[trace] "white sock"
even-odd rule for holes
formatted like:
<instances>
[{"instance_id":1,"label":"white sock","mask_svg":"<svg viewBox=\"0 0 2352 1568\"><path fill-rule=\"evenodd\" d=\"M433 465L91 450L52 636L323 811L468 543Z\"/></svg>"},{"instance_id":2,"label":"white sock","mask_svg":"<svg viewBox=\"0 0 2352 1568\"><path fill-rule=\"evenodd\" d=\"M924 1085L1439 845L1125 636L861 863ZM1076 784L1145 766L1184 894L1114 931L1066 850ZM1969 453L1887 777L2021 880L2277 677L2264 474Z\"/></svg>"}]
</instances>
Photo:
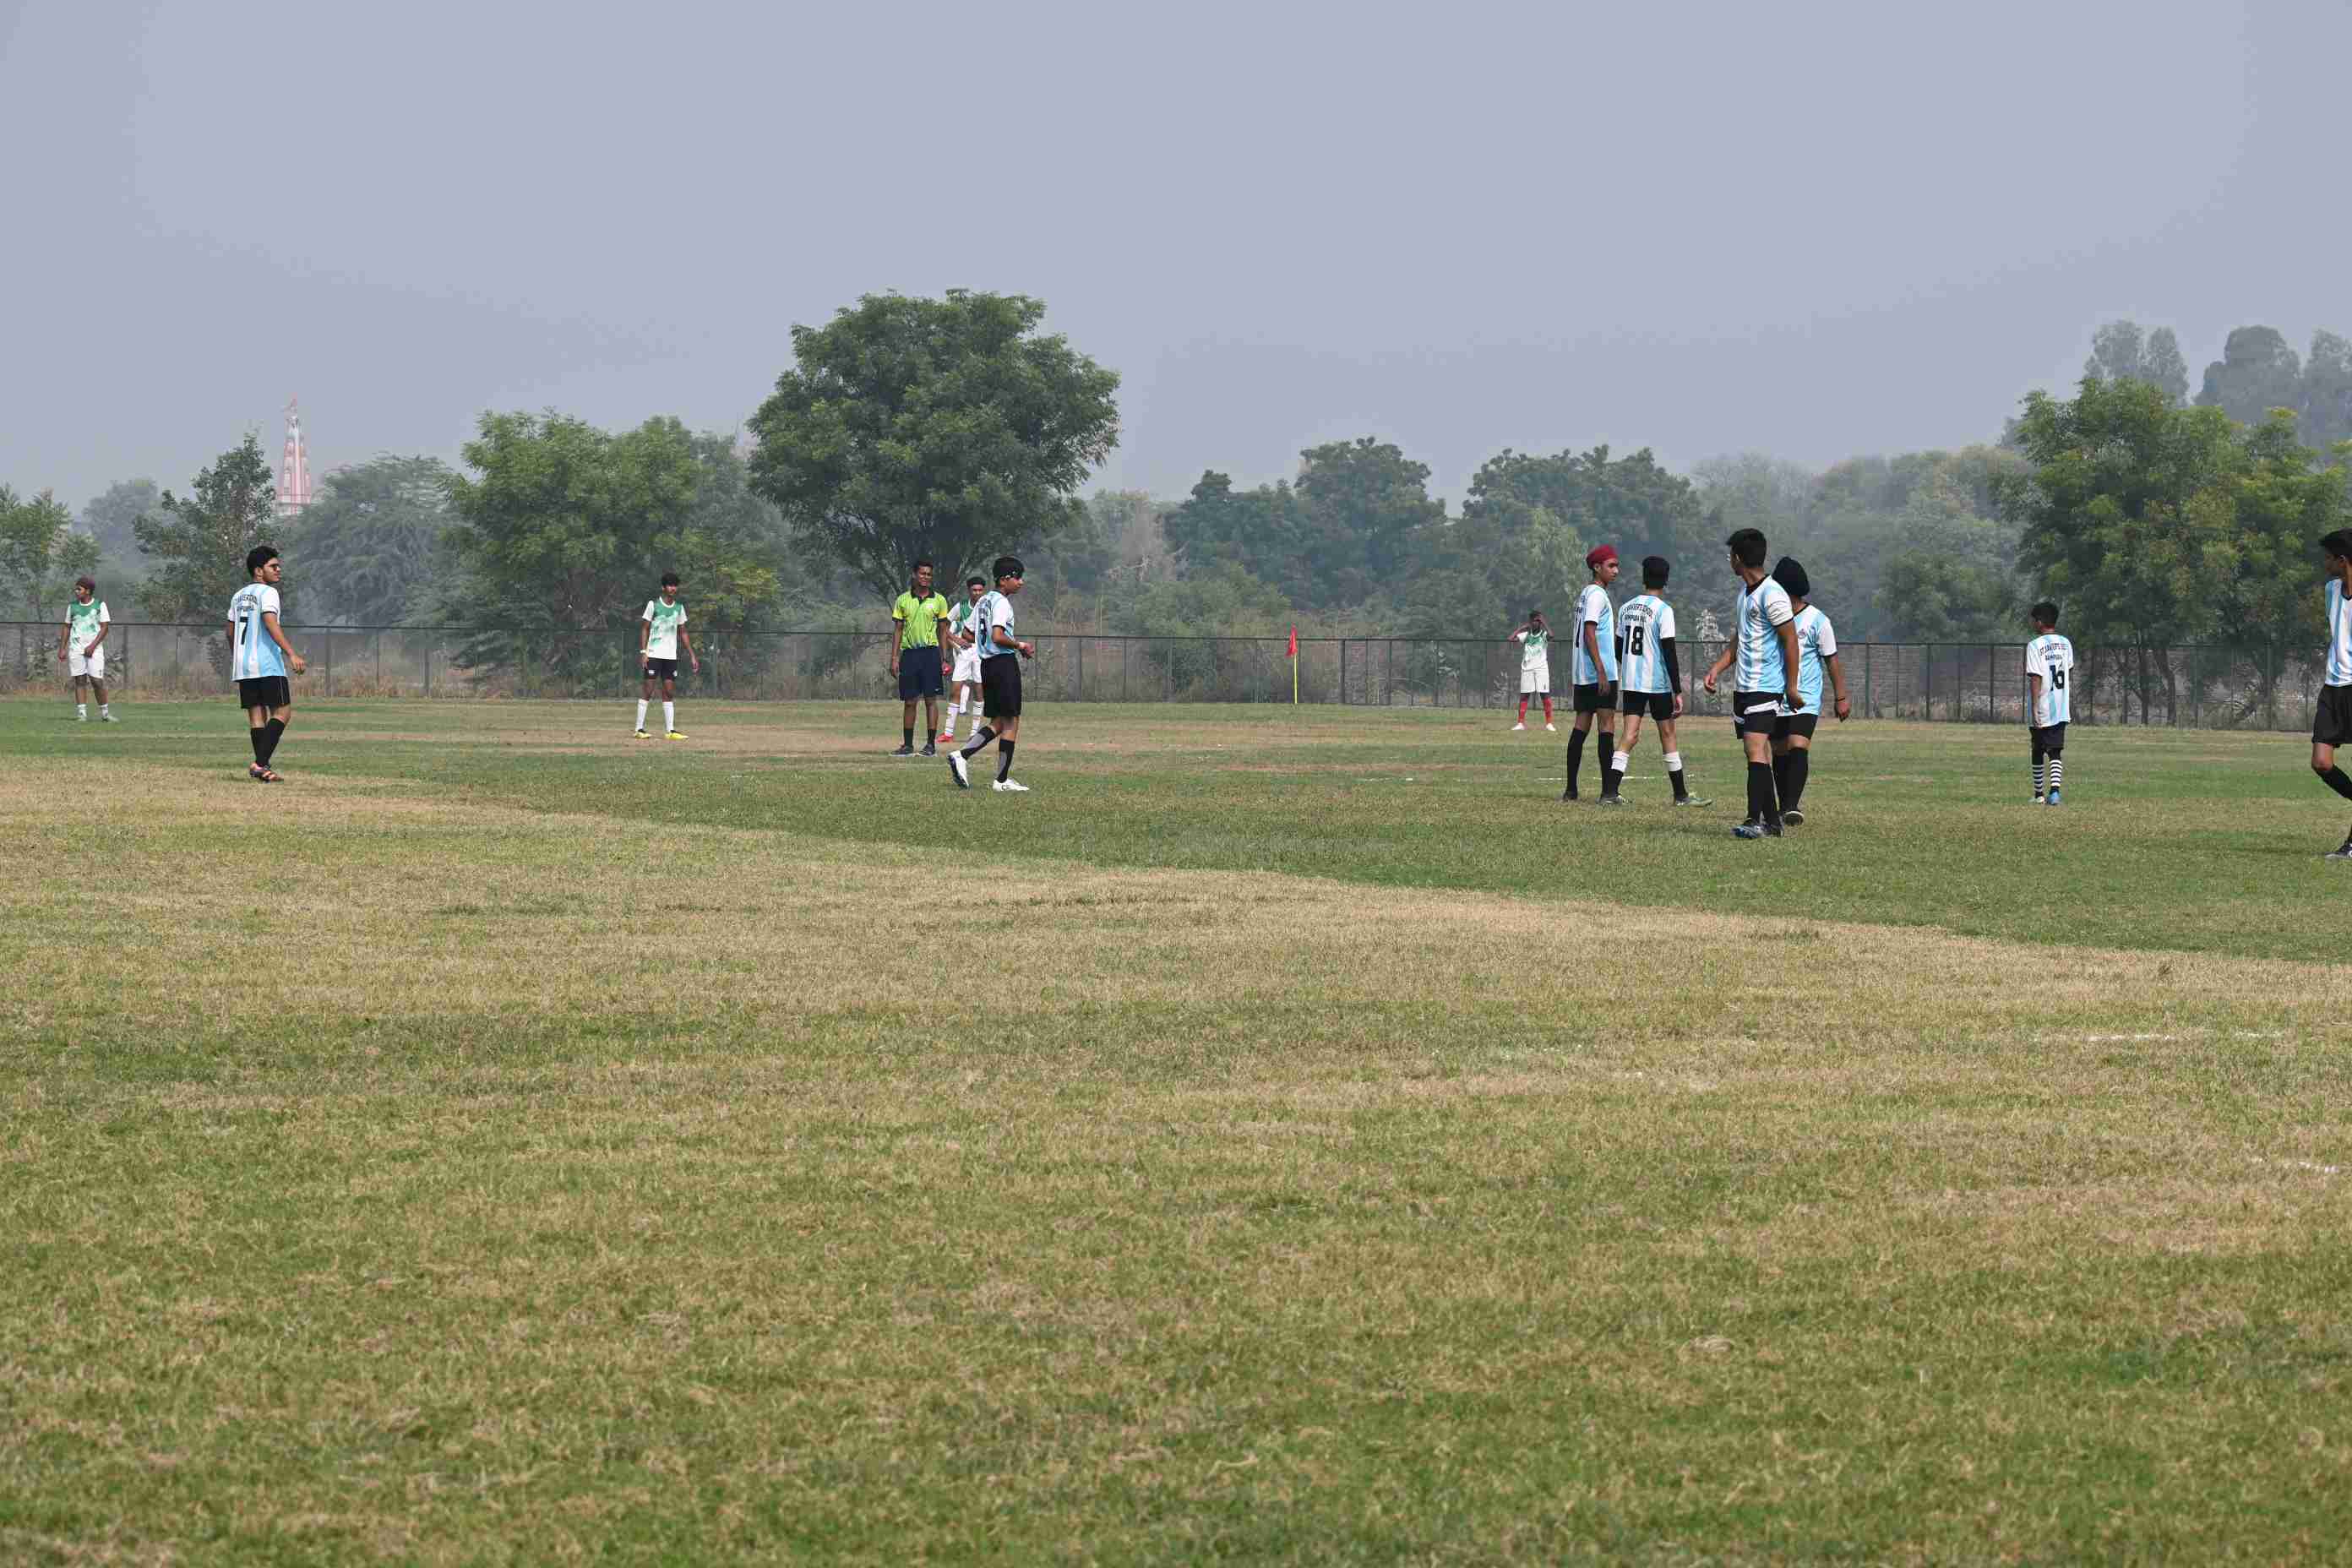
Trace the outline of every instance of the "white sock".
<instances>
[{"instance_id":1,"label":"white sock","mask_svg":"<svg viewBox=\"0 0 2352 1568\"><path fill-rule=\"evenodd\" d=\"M110 714L110 702L100 702L100 711L102 717Z\"/></svg>"},{"instance_id":2,"label":"white sock","mask_svg":"<svg viewBox=\"0 0 2352 1568\"><path fill-rule=\"evenodd\" d=\"M676 731L675 705L673 700L665 700L663 704L663 713L666 731Z\"/></svg>"},{"instance_id":3,"label":"white sock","mask_svg":"<svg viewBox=\"0 0 2352 1568\"><path fill-rule=\"evenodd\" d=\"M1626 773L1630 758L1625 751L1616 751L1613 754L1612 769L1621 774Z\"/></svg>"},{"instance_id":4,"label":"white sock","mask_svg":"<svg viewBox=\"0 0 2352 1568\"><path fill-rule=\"evenodd\" d=\"M649 700L641 698L636 706L635 728L642 731L645 727Z\"/></svg>"},{"instance_id":5,"label":"white sock","mask_svg":"<svg viewBox=\"0 0 2352 1568\"><path fill-rule=\"evenodd\" d=\"M87 718L87 702L77 702L77 717Z\"/></svg>"}]
</instances>

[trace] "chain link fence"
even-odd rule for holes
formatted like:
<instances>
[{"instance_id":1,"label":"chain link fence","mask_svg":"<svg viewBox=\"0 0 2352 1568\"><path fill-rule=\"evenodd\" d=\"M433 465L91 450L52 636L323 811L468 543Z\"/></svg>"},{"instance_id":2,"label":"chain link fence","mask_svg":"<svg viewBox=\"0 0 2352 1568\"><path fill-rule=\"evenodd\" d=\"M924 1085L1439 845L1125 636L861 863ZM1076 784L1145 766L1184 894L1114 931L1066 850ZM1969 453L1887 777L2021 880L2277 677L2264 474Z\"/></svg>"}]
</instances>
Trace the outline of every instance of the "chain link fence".
<instances>
[{"instance_id":1,"label":"chain link fence","mask_svg":"<svg viewBox=\"0 0 2352 1568\"><path fill-rule=\"evenodd\" d=\"M1295 673L1286 637L1151 637L1043 630L1032 633L1038 657L1024 669L1024 690L1040 701L1289 702L1311 704L1500 709L1517 705L1520 669L1517 645L1497 639L1300 638ZM2080 650L2073 696L2076 722L2308 730L2323 669L2315 654L2269 660L2231 647ZM322 698L632 698L640 687L635 631L613 649L609 676L553 675L523 637L497 668L468 668L458 661L469 635L455 628L288 626L310 664L304 693ZM693 635L700 674L678 673L683 694L740 701L895 699L888 631L759 632L707 630ZM1974 644L1845 643L1840 652L1857 717L2021 724L2026 698L2021 643ZM105 646L111 690L152 700L226 696L227 652L219 627L115 621ZM13 653L0 671L0 694L63 693L56 623L0 622L0 647ZM1728 682L1710 697L1698 679L1724 648L1723 641L1693 637L1680 647L1690 714L1729 717ZM1565 704L1570 656L1564 649L1553 661L1555 697Z\"/></svg>"}]
</instances>

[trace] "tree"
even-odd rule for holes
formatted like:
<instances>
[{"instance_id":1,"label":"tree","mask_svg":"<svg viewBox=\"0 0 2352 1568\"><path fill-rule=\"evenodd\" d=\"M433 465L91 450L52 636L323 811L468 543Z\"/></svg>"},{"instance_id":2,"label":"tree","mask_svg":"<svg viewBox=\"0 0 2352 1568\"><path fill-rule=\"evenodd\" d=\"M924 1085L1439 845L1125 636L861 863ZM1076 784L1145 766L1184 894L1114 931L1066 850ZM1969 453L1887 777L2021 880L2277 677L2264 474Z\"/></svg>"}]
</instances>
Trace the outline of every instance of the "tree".
<instances>
[{"instance_id":1,"label":"tree","mask_svg":"<svg viewBox=\"0 0 2352 1568\"><path fill-rule=\"evenodd\" d=\"M1255 578L1234 563L1224 562L1199 574L1153 585L1119 605L1113 623L1124 633L1156 638L1140 650L1145 662L1160 669L1171 692L1210 697L1243 695L1253 671L1246 664L1246 652L1210 639L1222 637L1274 636L1285 629L1293 608L1277 589Z\"/></svg>"},{"instance_id":2,"label":"tree","mask_svg":"<svg viewBox=\"0 0 2352 1568\"><path fill-rule=\"evenodd\" d=\"M134 521L134 536L153 566L139 591L140 605L152 619L222 629L224 635L211 648L215 671L226 679L230 654L224 626L229 597L250 579L245 564L247 552L276 533L274 487L256 435L249 431L243 441L197 474L191 495L184 500L165 489L155 511ZM284 591L289 620L299 581L298 561Z\"/></svg>"},{"instance_id":3,"label":"tree","mask_svg":"<svg viewBox=\"0 0 2352 1568\"><path fill-rule=\"evenodd\" d=\"M1196 574L1223 564L1235 565L1261 582L1278 584L1303 580L1307 575L1307 524L1300 499L1286 481L1236 492L1229 475L1207 469L1186 500L1162 516L1162 529L1169 546L1178 553L1185 574Z\"/></svg>"},{"instance_id":4,"label":"tree","mask_svg":"<svg viewBox=\"0 0 2352 1568\"><path fill-rule=\"evenodd\" d=\"M1398 446L1366 437L1321 445L1303 451L1301 470L1294 491L1297 503L1298 547L1288 574L1276 582L1294 604L1312 607L1355 605L1394 582L1444 524L1444 507L1427 494L1428 466L1406 458Z\"/></svg>"},{"instance_id":5,"label":"tree","mask_svg":"<svg viewBox=\"0 0 2352 1568\"><path fill-rule=\"evenodd\" d=\"M94 571L100 556L95 540L74 528L71 513L49 490L26 500L5 486L0 486L0 592L25 621L36 623L60 621L74 577ZM16 662L20 675L36 675L37 662L55 634L45 638L37 630L20 626Z\"/></svg>"},{"instance_id":6,"label":"tree","mask_svg":"<svg viewBox=\"0 0 2352 1568\"><path fill-rule=\"evenodd\" d=\"M1028 297L951 289L943 300L867 294L824 327L793 326L794 363L753 416L752 489L773 502L803 542L849 567L877 595L898 593L919 558L932 558L942 574L960 574L1021 538L1046 541L1076 521L1082 507L1073 492L1117 443L1116 374L1073 350L1063 337L1034 335L1045 306Z\"/></svg>"},{"instance_id":7,"label":"tree","mask_svg":"<svg viewBox=\"0 0 2352 1568\"><path fill-rule=\"evenodd\" d=\"M2223 358L2208 365L2196 403L2200 407L2217 407L2242 425L2262 423L2272 408L2284 407L2300 412L2303 405L2302 367L2298 356L2276 330L2266 326L2248 326L2231 330L2225 342Z\"/></svg>"},{"instance_id":8,"label":"tree","mask_svg":"<svg viewBox=\"0 0 2352 1568\"><path fill-rule=\"evenodd\" d=\"M2178 687L2166 650L2212 629L2216 617L2212 584L2225 563L2230 505L2224 484L2235 464L2233 426L2220 407L2172 408L2159 389L2137 381L2105 381L2086 375L2071 403L2037 392L2029 395L2017 430L2032 471L2000 486L2003 515L2021 527L2020 562L2070 616L2070 627L2087 639L2136 652L2143 715L2149 706L2148 667L2152 658L2164 682L2168 713L2177 703Z\"/></svg>"},{"instance_id":9,"label":"tree","mask_svg":"<svg viewBox=\"0 0 2352 1568\"><path fill-rule=\"evenodd\" d=\"M2172 406L2182 405L2188 396L2188 370L2175 336L2169 327L2145 332L2135 321L2121 320L2103 324L2094 334L2092 353L2084 363L2084 375L2109 381L2136 380L2158 388Z\"/></svg>"},{"instance_id":10,"label":"tree","mask_svg":"<svg viewBox=\"0 0 2352 1568\"><path fill-rule=\"evenodd\" d=\"M132 579L143 574L148 563L138 543L134 525L139 519L153 513L160 502L160 492L153 479L144 478L117 482L85 505L81 514L81 528L96 541L107 572Z\"/></svg>"},{"instance_id":11,"label":"tree","mask_svg":"<svg viewBox=\"0 0 2352 1568\"><path fill-rule=\"evenodd\" d=\"M2277 683L2288 655L2315 646L2325 635L2317 590L2315 541L2352 521L2352 509L2340 471L2326 467L2322 455L2298 441L2296 421L2281 412L2241 434L2229 487L2225 535L2213 555L2218 617L2225 642L2253 658L2257 671L2257 700L2274 723Z\"/></svg>"},{"instance_id":12,"label":"tree","mask_svg":"<svg viewBox=\"0 0 2352 1568\"><path fill-rule=\"evenodd\" d=\"M1664 555L1685 567L1719 552L1722 533L1713 533L1696 486L1662 468L1647 447L1613 461L1605 444L1579 454L1565 451L1547 458L1505 450L1486 462L1473 479L1464 515L1507 499L1544 509L1574 533L1595 543L1609 542L1632 562L1652 553Z\"/></svg>"},{"instance_id":13,"label":"tree","mask_svg":"<svg viewBox=\"0 0 2352 1568\"><path fill-rule=\"evenodd\" d=\"M362 626L398 626L431 603L436 580L447 566L441 537L454 520L447 501L451 470L430 456L383 456L328 476L318 497L291 525L283 546L299 564L314 617Z\"/></svg>"},{"instance_id":14,"label":"tree","mask_svg":"<svg viewBox=\"0 0 2352 1568\"><path fill-rule=\"evenodd\" d=\"M2331 331L2316 331L2305 363L2298 434L2302 441L2325 452L2352 437L2352 343Z\"/></svg>"},{"instance_id":15,"label":"tree","mask_svg":"<svg viewBox=\"0 0 2352 1568\"><path fill-rule=\"evenodd\" d=\"M448 493L457 520L445 535L461 575L441 596L437 616L473 633L457 655L466 667L515 668L530 681L577 686L617 667L634 643L628 632L693 513L698 468L694 443L678 420L660 416L618 437L551 411L544 415L485 413L461 455L474 475L453 477Z\"/></svg>"}]
</instances>

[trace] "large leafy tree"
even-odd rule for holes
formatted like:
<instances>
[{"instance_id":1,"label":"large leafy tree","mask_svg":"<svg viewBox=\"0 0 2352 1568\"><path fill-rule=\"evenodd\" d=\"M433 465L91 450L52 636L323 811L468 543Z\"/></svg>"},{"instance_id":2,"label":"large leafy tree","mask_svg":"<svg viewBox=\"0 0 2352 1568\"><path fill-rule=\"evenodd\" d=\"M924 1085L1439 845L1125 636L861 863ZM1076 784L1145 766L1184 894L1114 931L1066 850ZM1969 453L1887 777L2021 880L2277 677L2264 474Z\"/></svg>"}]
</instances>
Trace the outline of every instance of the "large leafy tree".
<instances>
[{"instance_id":1,"label":"large leafy tree","mask_svg":"<svg viewBox=\"0 0 2352 1568\"><path fill-rule=\"evenodd\" d=\"M1162 530L1168 544L1177 554L1187 575L1231 564L1265 584L1286 584L1307 577L1307 524L1300 499L1287 481L1236 491L1229 475L1208 469L1192 489L1187 500L1162 516Z\"/></svg>"},{"instance_id":2,"label":"large leafy tree","mask_svg":"<svg viewBox=\"0 0 2352 1568\"><path fill-rule=\"evenodd\" d=\"M693 439L675 418L656 417L630 432L611 435L576 418L552 413L486 413L461 454L470 473L454 477L449 494L457 520L445 535L460 574L440 597L439 617L472 632L459 654L468 667L512 668L531 681L574 687L618 666L627 654L629 631L686 529L697 499L698 461Z\"/></svg>"},{"instance_id":3,"label":"large leafy tree","mask_svg":"<svg viewBox=\"0 0 2352 1568\"><path fill-rule=\"evenodd\" d=\"M437 459L422 456L385 456L329 475L318 496L292 527L283 545L299 563L308 602L317 616L360 626L398 626L429 604L436 579L446 564L442 536L454 520L447 499L452 472Z\"/></svg>"},{"instance_id":4,"label":"large leafy tree","mask_svg":"<svg viewBox=\"0 0 2352 1568\"><path fill-rule=\"evenodd\" d=\"M1022 539L1046 541L1076 521L1083 506L1074 492L1117 443L1116 374L1073 349L1062 336L1039 334L1044 302L1024 296L951 289L943 299L868 294L822 327L793 327L794 363L753 416L752 487L777 506L798 538L850 569L873 591L888 595L902 588L917 558L931 558L943 575L960 573Z\"/></svg>"},{"instance_id":5,"label":"large leafy tree","mask_svg":"<svg viewBox=\"0 0 2352 1568\"><path fill-rule=\"evenodd\" d=\"M2144 382L2084 378L2071 402L2032 393L2015 429L2032 471L2000 485L2002 509L2022 530L2020 558L2027 573L2062 604L2079 639L2135 654L2143 712L2149 706L2149 665L2163 682L2168 713L2177 705L2178 679L2168 649L2211 632L2219 619L2215 584L2231 561L2226 549L2231 511L2226 485L2238 461L2234 426L2220 407L2173 408L2161 390Z\"/></svg>"},{"instance_id":6,"label":"large leafy tree","mask_svg":"<svg viewBox=\"0 0 2352 1568\"><path fill-rule=\"evenodd\" d=\"M1615 459L1605 444L1579 454L1566 451L1548 457L1505 450L1485 463L1473 479L1465 510L1465 519L1486 506L1511 503L1542 508L1580 538L1613 545L1632 562L1652 553L1665 555L1687 572L1696 560L1719 556L1721 534L1714 534L1696 485L1664 468L1646 447Z\"/></svg>"},{"instance_id":7,"label":"large leafy tree","mask_svg":"<svg viewBox=\"0 0 2352 1568\"><path fill-rule=\"evenodd\" d=\"M94 540L72 527L71 512L48 491L26 499L5 486L0 486L0 588L11 613L32 624L60 618L72 578L95 568L100 555ZM49 639L33 626L20 626L16 639L16 662L20 674L34 674Z\"/></svg>"},{"instance_id":8,"label":"large leafy tree","mask_svg":"<svg viewBox=\"0 0 2352 1568\"><path fill-rule=\"evenodd\" d=\"M226 611L231 595L249 580L244 557L257 543L276 542L275 489L257 436L249 432L242 442L197 474L191 494L184 499L165 489L154 511L134 521L134 535L152 566L138 595L142 607L152 619L225 629L223 638L212 646L215 671L226 677L229 652L225 632ZM284 595L289 621L299 586L299 561L291 561Z\"/></svg>"},{"instance_id":9,"label":"large leafy tree","mask_svg":"<svg viewBox=\"0 0 2352 1568\"><path fill-rule=\"evenodd\" d=\"M2256 700L2274 722L2276 687L2287 657L2315 647L2324 637L2315 541L2352 520L2352 505L2340 471L2326 466L2322 454L2301 444L2294 419L2280 412L2241 434L2229 481L2222 538L2214 552L2214 588L2221 640L2252 658L2257 673Z\"/></svg>"},{"instance_id":10,"label":"large leafy tree","mask_svg":"<svg viewBox=\"0 0 2352 1568\"><path fill-rule=\"evenodd\" d=\"M147 563L134 531L137 521L154 512L160 502L160 489L152 479L142 478L115 483L86 504L80 515L80 527L97 542L107 574L133 577L143 574Z\"/></svg>"},{"instance_id":11,"label":"large leafy tree","mask_svg":"<svg viewBox=\"0 0 2352 1568\"><path fill-rule=\"evenodd\" d=\"M1399 446L1368 437L1320 445L1301 452L1302 467L1293 492L1297 504L1298 548L1279 584L1296 605L1324 607L1359 604L1381 588L1391 586L1437 537L1444 523L1444 507L1427 494L1428 466L1405 457Z\"/></svg>"}]
</instances>

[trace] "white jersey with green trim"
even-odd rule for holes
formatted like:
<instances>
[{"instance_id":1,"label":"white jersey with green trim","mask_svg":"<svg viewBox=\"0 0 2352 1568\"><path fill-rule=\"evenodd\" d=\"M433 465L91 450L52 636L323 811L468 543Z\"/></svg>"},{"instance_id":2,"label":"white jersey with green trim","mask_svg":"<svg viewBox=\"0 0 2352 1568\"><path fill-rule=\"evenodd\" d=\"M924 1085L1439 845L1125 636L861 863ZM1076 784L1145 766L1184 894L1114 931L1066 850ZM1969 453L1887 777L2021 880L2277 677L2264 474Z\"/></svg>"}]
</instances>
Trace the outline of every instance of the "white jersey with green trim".
<instances>
[{"instance_id":1,"label":"white jersey with green trim","mask_svg":"<svg viewBox=\"0 0 2352 1568\"><path fill-rule=\"evenodd\" d=\"M650 625L644 650L645 658L675 659L677 656L678 647L677 630L688 623L688 614L682 599L668 603L657 597L648 602L640 619Z\"/></svg>"}]
</instances>

